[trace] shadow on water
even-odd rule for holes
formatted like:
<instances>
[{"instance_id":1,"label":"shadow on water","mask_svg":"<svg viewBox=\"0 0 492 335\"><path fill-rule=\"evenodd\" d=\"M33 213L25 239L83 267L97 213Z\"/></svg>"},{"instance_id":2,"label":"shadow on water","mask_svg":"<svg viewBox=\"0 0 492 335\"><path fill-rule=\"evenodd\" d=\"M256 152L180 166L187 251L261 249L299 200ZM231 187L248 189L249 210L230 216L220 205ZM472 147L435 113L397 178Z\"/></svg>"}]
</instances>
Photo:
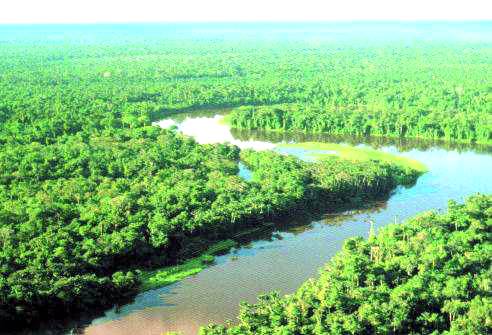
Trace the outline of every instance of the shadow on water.
<instances>
[{"instance_id":1,"label":"shadow on water","mask_svg":"<svg viewBox=\"0 0 492 335\"><path fill-rule=\"evenodd\" d=\"M264 224L259 227L243 231L230 238L237 242L237 246L228 252L220 254L214 265L220 264L226 257L233 261L240 257L250 257L264 250L280 249L280 246L264 245L256 245L262 242L282 241L286 234L296 236L308 232L319 224L336 227L341 225L349 219L359 215L375 213L385 209L387 200L392 196L388 195L376 199L339 206L335 209L330 209L322 211L301 211L292 216L288 216L273 222ZM95 311L81 315L74 319L59 320L44 324L36 328L12 333L4 332L0 330L0 334L31 335L86 334L85 329L92 324L99 318L117 320L128 316L135 312L142 311L152 306L152 308L164 307L176 307L175 303L168 303L162 298L163 294L167 296L177 295L172 291L180 283L176 283L154 290L141 293L135 297L121 301L109 311Z\"/></svg>"}]
</instances>

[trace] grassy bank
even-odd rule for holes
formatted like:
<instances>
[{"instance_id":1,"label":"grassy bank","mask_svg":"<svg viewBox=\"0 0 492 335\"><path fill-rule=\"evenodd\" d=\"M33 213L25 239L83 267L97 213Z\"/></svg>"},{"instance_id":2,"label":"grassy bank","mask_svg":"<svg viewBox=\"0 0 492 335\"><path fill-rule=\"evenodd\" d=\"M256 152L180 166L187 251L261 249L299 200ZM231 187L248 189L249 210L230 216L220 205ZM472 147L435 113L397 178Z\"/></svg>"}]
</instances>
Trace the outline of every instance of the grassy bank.
<instances>
[{"instance_id":1,"label":"grassy bank","mask_svg":"<svg viewBox=\"0 0 492 335\"><path fill-rule=\"evenodd\" d=\"M169 285L184 279L185 278L196 274L214 263L215 256L228 251L236 245L235 241L228 239L214 244L207 249L202 255L188 260L180 264L147 271L140 271L139 278L141 282L140 291L142 292Z\"/></svg>"},{"instance_id":2,"label":"grassy bank","mask_svg":"<svg viewBox=\"0 0 492 335\"><path fill-rule=\"evenodd\" d=\"M406 168L410 168L422 173L427 172L427 167L422 163L416 160L368 148L364 148L347 145L331 143L311 142L303 142L305 143L285 144L278 145L278 148L290 149L297 149L312 150L314 153L307 154L317 160L321 160L335 156L344 159L356 161L361 161L378 160L383 162L392 163Z\"/></svg>"}]
</instances>

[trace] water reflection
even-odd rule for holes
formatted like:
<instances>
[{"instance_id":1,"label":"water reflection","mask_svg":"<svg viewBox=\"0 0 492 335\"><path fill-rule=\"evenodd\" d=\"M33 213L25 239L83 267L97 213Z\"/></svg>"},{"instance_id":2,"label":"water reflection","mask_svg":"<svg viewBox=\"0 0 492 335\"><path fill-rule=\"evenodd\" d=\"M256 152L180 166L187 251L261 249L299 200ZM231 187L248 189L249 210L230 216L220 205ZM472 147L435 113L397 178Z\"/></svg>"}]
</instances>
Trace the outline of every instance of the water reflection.
<instances>
[{"instance_id":1,"label":"water reflection","mask_svg":"<svg viewBox=\"0 0 492 335\"><path fill-rule=\"evenodd\" d=\"M434 148L439 148L461 152L466 151L470 151L488 153L492 153L492 146L482 144L460 143L447 142L440 140L419 139L397 138L354 136L338 136L321 133L317 133L310 134L295 132L271 132L259 130L247 130L231 129L232 136L239 140L252 140L279 143L319 142L332 143L344 143L356 146L361 144L370 146L376 149L391 146L396 147L400 153L416 149L423 150L428 150Z\"/></svg>"},{"instance_id":2,"label":"water reflection","mask_svg":"<svg viewBox=\"0 0 492 335\"><path fill-rule=\"evenodd\" d=\"M184 134L193 137L199 144L207 144L228 143L236 145L242 149L265 150L273 149L275 146L272 142L247 139L236 139L233 135L229 126L223 123L224 115L215 114L211 116L202 116L204 115L192 116L180 115L178 119L166 119L153 123L156 125L164 128L168 128L175 125L179 131Z\"/></svg>"}]
</instances>

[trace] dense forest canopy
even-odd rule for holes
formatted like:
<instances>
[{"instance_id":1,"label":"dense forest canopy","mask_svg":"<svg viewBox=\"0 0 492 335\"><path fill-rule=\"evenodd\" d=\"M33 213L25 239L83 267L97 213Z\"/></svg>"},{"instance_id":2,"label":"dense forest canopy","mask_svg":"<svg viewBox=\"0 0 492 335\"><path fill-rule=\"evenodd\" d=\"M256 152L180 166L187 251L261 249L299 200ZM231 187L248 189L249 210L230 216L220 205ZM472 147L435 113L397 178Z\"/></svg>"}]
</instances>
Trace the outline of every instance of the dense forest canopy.
<instances>
[{"instance_id":1,"label":"dense forest canopy","mask_svg":"<svg viewBox=\"0 0 492 335\"><path fill-rule=\"evenodd\" d=\"M201 335L250 334L479 334L490 334L492 330L491 264L492 242L492 196L478 195L468 199L463 206L450 201L448 213L440 214L431 212L422 214L401 225L391 225L382 229L377 236L371 235L368 240L353 238L346 241L343 248L323 269L318 279L306 282L296 293L283 297L273 293L261 296L256 304L242 304L238 325L227 327L215 325L201 330Z\"/></svg>"},{"instance_id":2,"label":"dense forest canopy","mask_svg":"<svg viewBox=\"0 0 492 335\"><path fill-rule=\"evenodd\" d=\"M309 164L279 154L242 151L231 145L200 145L176 132L152 126L152 122L173 112L226 106L292 104L365 109L369 106L404 107L409 103L447 115L479 115L487 132L490 113L491 46L482 36L469 32L474 39L452 38L441 29L437 39L426 39L423 33L400 38L391 33L391 43L383 38L365 42L357 32L333 32L330 27L317 34L302 33L290 38L282 30L259 40L251 39L255 32L237 39L233 33L207 35L206 30L157 28L149 25L139 29L102 27L0 26L0 246L0 323L17 325L76 311L109 305L122 296L134 294L139 285L138 268L174 264L210 240L221 239L241 228L307 205L326 206L359 198L386 194L398 184L413 182L417 176L415 171L379 162L349 162L335 159ZM245 181L237 175L239 159L253 171L253 180Z\"/></svg>"},{"instance_id":3,"label":"dense forest canopy","mask_svg":"<svg viewBox=\"0 0 492 335\"><path fill-rule=\"evenodd\" d=\"M328 106L324 105L299 104L264 106L252 106L235 108L228 118L232 127L240 129L255 129L289 131L298 131L308 133L326 133L332 135L350 135L362 137L373 136L384 136L401 138L406 137L412 138L453 141L484 144L488 145L492 144L492 105L484 99L478 102L474 108L469 103L467 108L459 108L457 103L455 107L445 106L429 106L425 108L419 107L413 103L408 104L400 101L395 107L391 98L387 102L382 101L378 106L361 106L341 107L337 105Z\"/></svg>"},{"instance_id":4,"label":"dense forest canopy","mask_svg":"<svg viewBox=\"0 0 492 335\"><path fill-rule=\"evenodd\" d=\"M166 111L200 107L288 104L294 103L281 127L286 129L400 136L442 137L449 139L489 143L491 138L491 71L492 47L486 32L492 29L484 22L482 35L473 34L474 30L463 23L461 34L432 34L433 38L425 37L425 27L414 33L380 33L384 37L364 40L359 36L365 27L354 30L298 33L289 38L290 31L273 33L257 40L250 37L256 30L234 37L234 31L220 35L212 29L192 28L153 30L151 26L143 26L141 39L132 29L109 30L99 36L90 30L83 34L74 27L67 27L67 37L54 28L48 29L43 40L29 39L27 32L14 32L4 27L0 33L0 118L2 122L0 143L42 141L63 134L80 132L87 128L127 127L147 124ZM238 121L235 125L242 127L280 128L270 116L265 125ZM460 29L459 25L450 25L449 30Z\"/></svg>"}]
</instances>

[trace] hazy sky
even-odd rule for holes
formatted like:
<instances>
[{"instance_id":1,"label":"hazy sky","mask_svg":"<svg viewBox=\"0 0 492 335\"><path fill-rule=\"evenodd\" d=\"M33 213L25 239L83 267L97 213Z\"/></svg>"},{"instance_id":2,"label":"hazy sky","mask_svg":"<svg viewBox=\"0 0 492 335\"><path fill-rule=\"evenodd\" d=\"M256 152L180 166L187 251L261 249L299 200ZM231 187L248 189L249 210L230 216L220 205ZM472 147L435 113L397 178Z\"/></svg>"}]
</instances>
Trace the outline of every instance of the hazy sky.
<instances>
[{"instance_id":1,"label":"hazy sky","mask_svg":"<svg viewBox=\"0 0 492 335\"><path fill-rule=\"evenodd\" d=\"M164 22L187 21L328 21L353 20L492 20L492 0L0 0L0 23L72 23L91 22Z\"/></svg>"}]
</instances>

